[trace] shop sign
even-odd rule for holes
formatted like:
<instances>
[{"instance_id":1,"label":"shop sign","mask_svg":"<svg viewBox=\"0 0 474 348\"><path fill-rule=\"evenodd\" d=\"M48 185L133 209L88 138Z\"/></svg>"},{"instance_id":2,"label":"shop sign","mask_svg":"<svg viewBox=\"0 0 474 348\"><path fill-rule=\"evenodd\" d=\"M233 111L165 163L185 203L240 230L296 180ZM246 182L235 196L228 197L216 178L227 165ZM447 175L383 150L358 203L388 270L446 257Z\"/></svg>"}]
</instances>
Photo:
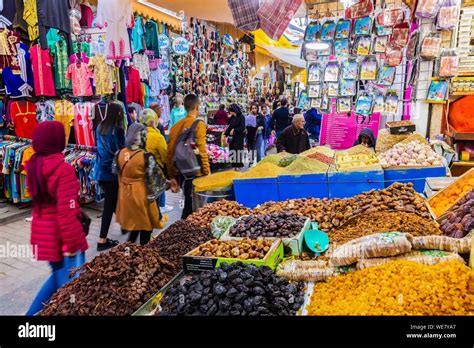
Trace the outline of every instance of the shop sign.
<instances>
[{"instance_id":1,"label":"shop sign","mask_svg":"<svg viewBox=\"0 0 474 348\"><path fill-rule=\"evenodd\" d=\"M170 40L166 34L160 34L158 37L158 42L160 51L168 49L170 46Z\"/></svg>"},{"instance_id":2,"label":"shop sign","mask_svg":"<svg viewBox=\"0 0 474 348\"><path fill-rule=\"evenodd\" d=\"M189 41L182 37L179 37L175 39L172 44L172 48L175 53L179 55L185 55L189 52L190 46L190 45Z\"/></svg>"},{"instance_id":3,"label":"shop sign","mask_svg":"<svg viewBox=\"0 0 474 348\"><path fill-rule=\"evenodd\" d=\"M169 60L165 59L162 59L159 65L159 68L162 73L167 72L169 69Z\"/></svg>"}]
</instances>

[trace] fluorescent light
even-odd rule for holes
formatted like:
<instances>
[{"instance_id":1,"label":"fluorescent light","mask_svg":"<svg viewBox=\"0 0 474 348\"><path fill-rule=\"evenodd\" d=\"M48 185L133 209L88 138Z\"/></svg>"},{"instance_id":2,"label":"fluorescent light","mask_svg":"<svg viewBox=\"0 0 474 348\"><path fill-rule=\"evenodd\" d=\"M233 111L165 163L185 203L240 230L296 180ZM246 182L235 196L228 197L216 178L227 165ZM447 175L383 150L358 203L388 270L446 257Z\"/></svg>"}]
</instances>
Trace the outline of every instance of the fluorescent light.
<instances>
[{"instance_id":1,"label":"fluorescent light","mask_svg":"<svg viewBox=\"0 0 474 348\"><path fill-rule=\"evenodd\" d=\"M263 71L263 70L266 68L262 66L262 67L259 69Z\"/></svg>"},{"instance_id":2,"label":"fluorescent light","mask_svg":"<svg viewBox=\"0 0 474 348\"><path fill-rule=\"evenodd\" d=\"M254 71L256 68L253 66L251 70Z\"/></svg>"},{"instance_id":3,"label":"fluorescent light","mask_svg":"<svg viewBox=\"0 0 474 348\"><path fill-rule=\"evenodd\" d=\"M184 18L182 18L175 12L164 8L149 2L150 1L144 0L138 0L137 2L143 5L173 17L177 19L181 20Z\"/></svg>"},{"instance_id":4,"label":"fluorescent light","mask_svg":"<svg viewBox=\"0 0 474 348\"><path fill-rule=\"evenodd\" d=\"M311 42L306 44L306 48L310 49L319 50L324 50L330 47L328 43L320 42Z\"/></svg>"}]
</instances>

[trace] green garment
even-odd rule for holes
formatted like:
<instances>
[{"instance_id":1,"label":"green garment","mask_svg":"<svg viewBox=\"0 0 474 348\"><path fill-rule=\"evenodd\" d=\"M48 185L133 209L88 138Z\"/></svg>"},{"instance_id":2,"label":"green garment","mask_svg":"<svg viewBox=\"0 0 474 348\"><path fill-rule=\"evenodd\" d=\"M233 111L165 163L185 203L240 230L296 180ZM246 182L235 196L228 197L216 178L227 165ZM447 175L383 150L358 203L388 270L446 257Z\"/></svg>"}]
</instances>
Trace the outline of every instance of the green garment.
<instances>
[{"instance_id":1,"label":"green garment","mask_svg":"<svg viewBox=\"0 0 474 348\"><path fill-rule=\"evenodd\" d=\"M56 44L62 37L63 36L59 35L59 30L54 28L50 28L46 36L47 40L48 47L50 48Z\"/></svg>"},{"instance_id":2,"label":"green garment","mask_svg":"<svg viewBox=\"0 0 474 348\"><path fill-rule=\"evenodd\" d=\"M169 128L170 130L172 126L187 116L187 113L184 107L182 106L180 107L175 107L171 110L170 117L170 121Z\"/></svg>"},{"instance_id":3,"label":"green garment","mask_svg":"<svg viewBox=\"0 0 474 348\"><path fill-rule=\"evenodd\" d=\"M82 42L80 46L80 52L84 52L89 59L90 57L90 44L87 42ZM77 42L73 42L72 47L73 45L73 52L74 54L79 52Z\"/></svg>"},{"instance_id":4,"label":"green garment","mask_svg":"<svg viewBox=\"0 0 474 348\"><path fill-rule=\"evenodd\" d=\"M69 59L68 54L67 43L64 38L60 37L58 41L54 45L50 47L50 53L53 59L53 62L55 85L56 90L61 94L66 92L70 92L72 88L71 80L66 79L66 75L69 64Z\"/></svg>"},{"instance_id":5,"label":"green garment","mask_svg":"<svg viewBox=\"0 0 474 348\"><path fill-rule=\"evenodd\" d=\"M144 45L143 40L145 32L144 31L143 25L143 21L141 17L137 16L136 18L135 16L135 25L132 31L132 53L140 52L139 51L144 49Z\"/></svg>"},{"instance_id":6,"label":"green garment","mask_svg":"<svg viewBox=\"0 0 474 348\"><path fill-rule=\"evenodd\" d=\"M154 51L154 54L155 58L159 58L159 54L158 33L158 27L157 23L151 20L146 23L145 28L146 26L145 40L146 46L148 50L150 50Z\"/></svg>"}]
</instances>

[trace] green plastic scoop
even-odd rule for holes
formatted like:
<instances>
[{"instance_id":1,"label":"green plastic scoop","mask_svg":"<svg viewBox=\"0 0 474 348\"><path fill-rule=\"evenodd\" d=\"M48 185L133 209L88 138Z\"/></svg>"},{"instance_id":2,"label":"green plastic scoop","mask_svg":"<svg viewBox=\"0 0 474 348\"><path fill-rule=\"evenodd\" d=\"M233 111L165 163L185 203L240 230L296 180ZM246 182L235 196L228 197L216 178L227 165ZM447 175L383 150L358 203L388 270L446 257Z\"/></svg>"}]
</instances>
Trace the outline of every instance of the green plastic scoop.
<instances>
[{"instance_id":1,"label":"green plastic scoop","mask_svg":"<svg viewBox=\"0 0 474 348\"><path fill-rule=\"evenodd\" d=\"M306 230L304 234L304 239L306 244L308 248L316 254L316 256L322 253L328 249L329 245L329 238L327 234L320 230L319 230L317 222L312 222L311 227L312 225L312 230Z\"/></svg>"}]
</instances>

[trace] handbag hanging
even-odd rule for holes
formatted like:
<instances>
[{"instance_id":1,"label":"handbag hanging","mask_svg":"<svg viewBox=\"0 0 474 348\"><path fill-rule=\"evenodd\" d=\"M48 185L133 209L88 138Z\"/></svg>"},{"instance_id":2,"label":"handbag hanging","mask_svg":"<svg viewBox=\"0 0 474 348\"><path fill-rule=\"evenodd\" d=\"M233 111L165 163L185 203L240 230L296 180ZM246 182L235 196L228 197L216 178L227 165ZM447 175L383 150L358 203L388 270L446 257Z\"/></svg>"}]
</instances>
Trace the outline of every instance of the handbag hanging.
<instances>
[{"instance_id":1,"label":"handbag hanging","mask_svg":"<svg viewBox=\"0 0 474 348\"><path fill-rule=\"evenodd\" d=\"M355 19L367 16L371 14L373 10L373 4L371 0L362 0L354 4L345 10L345 18L350 19Z\"/></svg>"}]
</instances>

